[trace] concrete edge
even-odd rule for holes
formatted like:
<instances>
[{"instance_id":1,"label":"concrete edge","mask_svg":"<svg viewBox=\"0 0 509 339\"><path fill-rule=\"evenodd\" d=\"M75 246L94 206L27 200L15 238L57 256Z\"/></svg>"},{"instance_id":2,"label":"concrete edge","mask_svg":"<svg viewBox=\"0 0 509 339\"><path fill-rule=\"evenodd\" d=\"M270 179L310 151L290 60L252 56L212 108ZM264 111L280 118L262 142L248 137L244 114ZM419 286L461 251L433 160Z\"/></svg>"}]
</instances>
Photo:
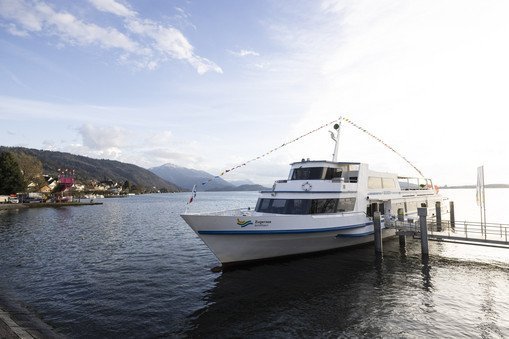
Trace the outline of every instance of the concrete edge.
<instances>
[{"instance_id":1,"label":"concrete edge","mask_svg":"<svg viewBox=\"0 0 509 339\"><path fill-rule=\"evenodd\" d=\"M0 338L16 338L31 339L35 337L28 333L24 328L19 325L11 318L9 313L0 308Z\"/></svg>"},{"instance_id":2,"label":"concrete edge","mask_svg":"<svg viewBox=\"0 0 509 339\"><path fill-rule=\"evenodd\" d=\"M52 327L41 319L32 311L29 308L13 298L8 298L4 295L0 293L0 339L22 338L30 339L34 338L39 339L57 339L66 338L65 336L60 334Z\"/></svg>"}]
</instances>

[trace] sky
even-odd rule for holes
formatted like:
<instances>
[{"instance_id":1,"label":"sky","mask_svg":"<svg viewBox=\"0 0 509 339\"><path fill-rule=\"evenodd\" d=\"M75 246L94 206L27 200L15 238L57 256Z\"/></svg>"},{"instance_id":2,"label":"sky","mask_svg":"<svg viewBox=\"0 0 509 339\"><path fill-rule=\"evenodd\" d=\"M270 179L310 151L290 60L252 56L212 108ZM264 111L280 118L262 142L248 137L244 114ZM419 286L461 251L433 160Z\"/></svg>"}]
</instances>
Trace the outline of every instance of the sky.
<instances>
[{"instance_id":1,"label":"sky","mask_svg":"<svg viewBox=\"0 0 509 339\"><path fill-rule=\"evenodd\" d=\"M486 0L407 1L279 0L236 1L122 0L0 0L0 145L52 150L132 163L147 168L169 163L205 171L217 175L343 115L397 150L438 185L475 184L477 166L485 165L486 183L509 183L508 121L509 103L509 19L509 2ZM288 177L289 164L300 159L331 160L334 146L326 127L292 144L227 174L225 180L248 180L270 186L274 180ZM411 166L381 144L344 122L341 129L339 160L369 163L371 169L418 176Z\"/></svg>"}]
</instances>

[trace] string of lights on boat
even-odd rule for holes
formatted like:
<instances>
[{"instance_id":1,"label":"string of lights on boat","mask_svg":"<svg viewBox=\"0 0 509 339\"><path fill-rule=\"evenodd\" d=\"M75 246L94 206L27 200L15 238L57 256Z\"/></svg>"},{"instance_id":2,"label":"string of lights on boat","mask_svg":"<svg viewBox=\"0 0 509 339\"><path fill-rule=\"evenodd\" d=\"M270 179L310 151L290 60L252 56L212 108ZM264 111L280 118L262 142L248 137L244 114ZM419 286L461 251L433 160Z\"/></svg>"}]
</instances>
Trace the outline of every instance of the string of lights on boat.
<instances>
[{"instance_id":1,"label":"string of lights on boat","mask_svg":"<svg viewBox=\"0 0 509 339\"><path fill-rule=\"evenodd\" d=\"M367 130L345 117L340 117L332 121L326 123L310 131L280 145L281 146L276 147L261 155L251 159L229 169L224 170L223 172L218 175L211 178L201 183L202 187L206 185L210 182L222 176L239 168L243 167L252 162L256 161L265 157L276 151L293 143L299 140L324 128L336 123L343 121L349 124L364 133L371 137L380 143L400 157L419 173L423 178L424 176L420 170L414 165L405 157L381 139L376 136Z\"/></svg>"}]
</instances>

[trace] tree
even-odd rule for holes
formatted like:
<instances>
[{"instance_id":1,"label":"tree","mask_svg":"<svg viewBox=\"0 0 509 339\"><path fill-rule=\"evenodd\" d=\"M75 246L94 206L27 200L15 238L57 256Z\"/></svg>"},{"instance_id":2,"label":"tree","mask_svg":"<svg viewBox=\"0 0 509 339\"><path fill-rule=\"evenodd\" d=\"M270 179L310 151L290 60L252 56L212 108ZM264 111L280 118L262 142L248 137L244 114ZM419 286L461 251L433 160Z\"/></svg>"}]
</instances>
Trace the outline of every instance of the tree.
<instances>
[{"instance_id":1,"label":"tree","mask_svg":"<svg viewBox=\"0 0 509 339\"><path fill-rule=\"evenodd\" d=\"M123 191L128 192L130 191L131 187L131 185L129 181L127 180L126 180L123 185L122 188Z\"/></svg>"},{"instance_id":2,"label":"tree","mask_svg":"<svg viewBox=\"0 0 509 339\"><path fill-rule=\"evenodd\" d=\"M13 156L10 152L2 152L0 155L0 194L10 194L19 192L24 190L23 176L17 162Z\"/></svg>"},{"instance_id":3,"label":"tree","mask_svg":"<svg viewBox=\"0 0 509 339\"><path fill-rule=\"evenodd\" d=\"M42 164L40 160L34 156L27 154L23 152L13 152L11 153L18 165L21 171L24 182L25 187L31 183L34 183L36 186L38 188L44 184L43 175L43 168Z\"/></svg>"}]
</instances>

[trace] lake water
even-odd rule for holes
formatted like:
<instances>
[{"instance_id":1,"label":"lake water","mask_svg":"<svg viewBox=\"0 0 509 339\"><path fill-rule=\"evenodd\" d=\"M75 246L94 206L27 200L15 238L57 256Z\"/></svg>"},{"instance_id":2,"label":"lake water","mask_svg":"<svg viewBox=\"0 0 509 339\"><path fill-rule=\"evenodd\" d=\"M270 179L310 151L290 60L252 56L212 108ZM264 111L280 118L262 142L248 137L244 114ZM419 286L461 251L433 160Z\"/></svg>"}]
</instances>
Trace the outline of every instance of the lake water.
<instances>
[{"instance_id":1,"label":"lake water","mask_svg":"<svg viewBox=\"0 0 509 339\"><path fill-rule=\"evenodd\" d=\"M383 258L377 257L370 246L258 265L216 274L210 270L220 263L178 215L186 209L188 193L136 196L123 199L104 199L104 205L75 207L0 211L0 294L24 304L60 333L74 338L105 337L291 337L509 337L509 250L447 243L430 242L430 259L421 260L419 241L409 240L405 251L400 250L397 239L385 242ZM217 210L255 205L257 193L198 193L197 200L189 207L194 210ZM443 190L455 202L456 219L479 220L479 211L475 203L475 190ZM487 220L509 223L509 219L502 205L509 200L509 190L491 189L487 191Z\"/></svg>"}]
</instances>

